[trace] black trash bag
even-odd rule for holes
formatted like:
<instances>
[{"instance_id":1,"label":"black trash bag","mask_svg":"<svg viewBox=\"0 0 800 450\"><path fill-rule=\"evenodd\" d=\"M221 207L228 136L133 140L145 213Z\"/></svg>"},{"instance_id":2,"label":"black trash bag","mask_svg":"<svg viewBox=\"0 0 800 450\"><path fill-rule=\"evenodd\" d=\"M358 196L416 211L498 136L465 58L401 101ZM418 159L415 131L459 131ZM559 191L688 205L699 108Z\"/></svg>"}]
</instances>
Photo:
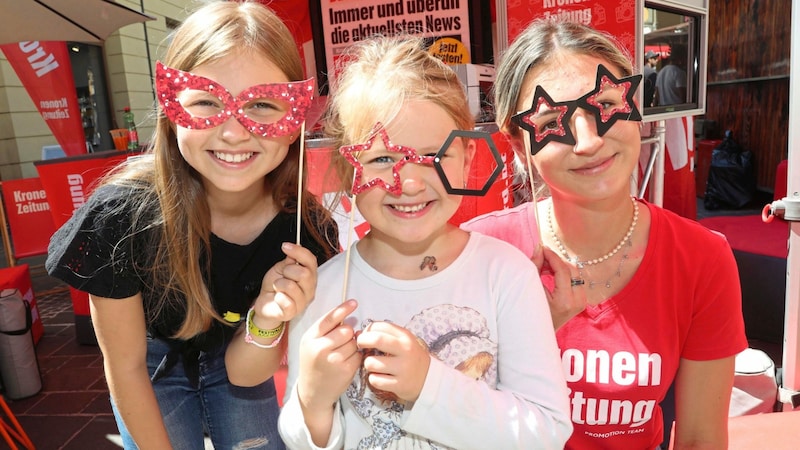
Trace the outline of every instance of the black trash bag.
<instances>
[{"instance_id":1,"label":"black trash bag","mask_svg":"<svg viewBox=\"0 0 800 450\"><path fill-rule=\"evenodd\" d=\"M753 156L752 152L745 150L733 140L731 130L726 130L724 140L712 152L704 200L704 207L709 210L724 209L738 209L744 207L754 198L756 190L756 182Z\"/></svg>"}]
</instances>

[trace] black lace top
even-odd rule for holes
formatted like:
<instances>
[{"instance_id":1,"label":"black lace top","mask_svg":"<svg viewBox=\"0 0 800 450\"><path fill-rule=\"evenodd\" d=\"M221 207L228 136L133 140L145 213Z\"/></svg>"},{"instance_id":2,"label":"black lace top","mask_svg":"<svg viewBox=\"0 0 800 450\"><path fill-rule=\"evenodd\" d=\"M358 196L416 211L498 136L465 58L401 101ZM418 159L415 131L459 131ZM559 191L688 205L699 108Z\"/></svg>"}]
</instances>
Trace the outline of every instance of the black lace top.
<instances>
[{"instance_id":1,"label":"black lace top","mask_svg":"<svg viewBox=\"0 0 800 450\"><path fill-rule=\"evenodd\" d=\"M146 269L152 266L157 233L157 229L133 230L131 211L120 210L121 200L130 193L126 189L112 184L99 187L86 203L51 237L46 264L47 272L75 288L100 297L113 298L126 298L142 292L149 336L169 341L174 349L190 360L196 358L199 351L210 352L224 348L236 329L215 321L209 330L186 341L178 341L170 338L183 322L185 301L172 301L159 311L154 310L162 290L153 285L151 273ZM227 311L238 313L242 319L259 292L264 275L275 263L285 258L280 248L283 242L294 242L296 238L296 215L281 212L277 215L254 241L246 245L239 245L227 242L212 234L210 238L211 255L210 274L204 275L215 309L223 317ZM300 243L316 255L319 264L325 261L325 251L303 229ZM337 230L333 229L325 233L335 239ZM116 211L112 214L99 214L110 209ZM197 262L205 268L205 260ZM332 242L335 250L338 246L338 242Z\"/></svg>"}]
</instances>

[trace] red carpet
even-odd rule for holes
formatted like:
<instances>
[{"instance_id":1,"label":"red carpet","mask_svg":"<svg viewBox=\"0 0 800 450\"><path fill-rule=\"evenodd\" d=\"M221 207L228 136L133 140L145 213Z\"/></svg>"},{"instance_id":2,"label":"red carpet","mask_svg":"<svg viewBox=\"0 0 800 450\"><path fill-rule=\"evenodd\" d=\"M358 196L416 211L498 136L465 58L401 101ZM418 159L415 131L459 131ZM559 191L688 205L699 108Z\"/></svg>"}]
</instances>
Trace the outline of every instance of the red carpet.
<instances>
[{"instance_id":1,"label":"red carpet","mask_svg":"<svg viewBox=\"0 0 800 450\"><path fill-rule=\"evenodd\" d=\"M769 342L782 343L784 335L786 281L789 229L788 223L776 218L772 223L764 223L760 215L718 216L703 219L698 222L708 228L724 234L732 248L738 266L742 295L742 310L747 338Z\"/></svg>"},{"instance_id":2,"label":"red carpet","mask_svg":"<svg viewBox=\"0 0 800 450\"><path fill-rule=\"evenodd\" d=\"M789 227L787 222L777 219L770 223L764 223L759 215L745 215L743 216L718 216L701 219L699 223L710 229L720 232L726 236L732 248L736 250L780 258L786 258L788 254L788 247Z\"/></svg>"}]
</instances>

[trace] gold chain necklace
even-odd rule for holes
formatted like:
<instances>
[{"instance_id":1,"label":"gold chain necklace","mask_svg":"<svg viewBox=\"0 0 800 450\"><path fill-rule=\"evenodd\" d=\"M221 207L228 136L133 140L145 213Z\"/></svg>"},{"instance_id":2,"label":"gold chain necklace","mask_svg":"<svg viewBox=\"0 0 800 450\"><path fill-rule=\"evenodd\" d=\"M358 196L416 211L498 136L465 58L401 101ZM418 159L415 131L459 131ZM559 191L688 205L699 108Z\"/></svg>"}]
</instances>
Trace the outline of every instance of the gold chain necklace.
<instances>
[{"instance_id":1,"label":"gold chain necklace","mask_svg":"<svg viewBox=\"0 0 800 450\"><path fill-rule=\"evenodd\" d=\"M558 250L567 260L575 264L579 271L579 277L583 279L583 269L587 266L596 265L606 261L618 253L624 246L631 247L632 245L631 238L635 229L638 219L639 210L638 203L635 198L631 197L634 209L631 223L626 233L615 247L603 256L585 261L579 260L577 255L571 257L566 248L555 232L553 221L553 212L552 200L548 210L548 225L549 231L554 240ZM603 283L606 288L610 288L613 277L621 277L621 270L624 263L628 258L627 252L624 252L621 260L616 272L607 280ZM599 282L588 280L588 285L591 289Z\"/></svg>"}]
</instances>

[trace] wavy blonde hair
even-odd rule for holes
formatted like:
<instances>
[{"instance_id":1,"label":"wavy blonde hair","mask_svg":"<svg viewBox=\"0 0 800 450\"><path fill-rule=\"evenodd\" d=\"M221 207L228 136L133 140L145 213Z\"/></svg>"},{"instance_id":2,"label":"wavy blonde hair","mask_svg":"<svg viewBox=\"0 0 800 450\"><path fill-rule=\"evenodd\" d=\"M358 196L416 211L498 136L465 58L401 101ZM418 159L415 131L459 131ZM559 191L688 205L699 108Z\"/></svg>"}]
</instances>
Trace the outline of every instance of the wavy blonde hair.
<instances>
[{"instance_id":1,"label":"wavy blonde hair","mask_svg":"<svg viewBox=\"0 0 800 450\"><path fill-rule=\"evenodd\" d=\"M106 182L135 188L125 207L133 211L133 231L157 228L154 264L149 269L160 297L150 316L156 316L168 302L185 301L186 317L173 338L187 339L209 329L213 320L228 324L216 313L203 275L210 271L210 266L200 267L201 255L210 255L210 214L201 178L182 157L178 148L174 128L163 112L159 111L152 143L145 156L131 161L110 177ZM235 52L249 52L263 55L281 68L290 81L304 80L304 72L296 44L290 32L272 10L257 2L218 1L204 6L193 13L175 31L163 61L169 67L189 71ZM288 212L295 212L299 163L299 138L291 145L285 160L265 177L265 182L271 190L274 201ZM305 228L323 248L330 248L329 240L320 229L327 229L321 223L328 223L330 216L309 192L304 191L302 209Z\"/></svg>"}]
</instances>

